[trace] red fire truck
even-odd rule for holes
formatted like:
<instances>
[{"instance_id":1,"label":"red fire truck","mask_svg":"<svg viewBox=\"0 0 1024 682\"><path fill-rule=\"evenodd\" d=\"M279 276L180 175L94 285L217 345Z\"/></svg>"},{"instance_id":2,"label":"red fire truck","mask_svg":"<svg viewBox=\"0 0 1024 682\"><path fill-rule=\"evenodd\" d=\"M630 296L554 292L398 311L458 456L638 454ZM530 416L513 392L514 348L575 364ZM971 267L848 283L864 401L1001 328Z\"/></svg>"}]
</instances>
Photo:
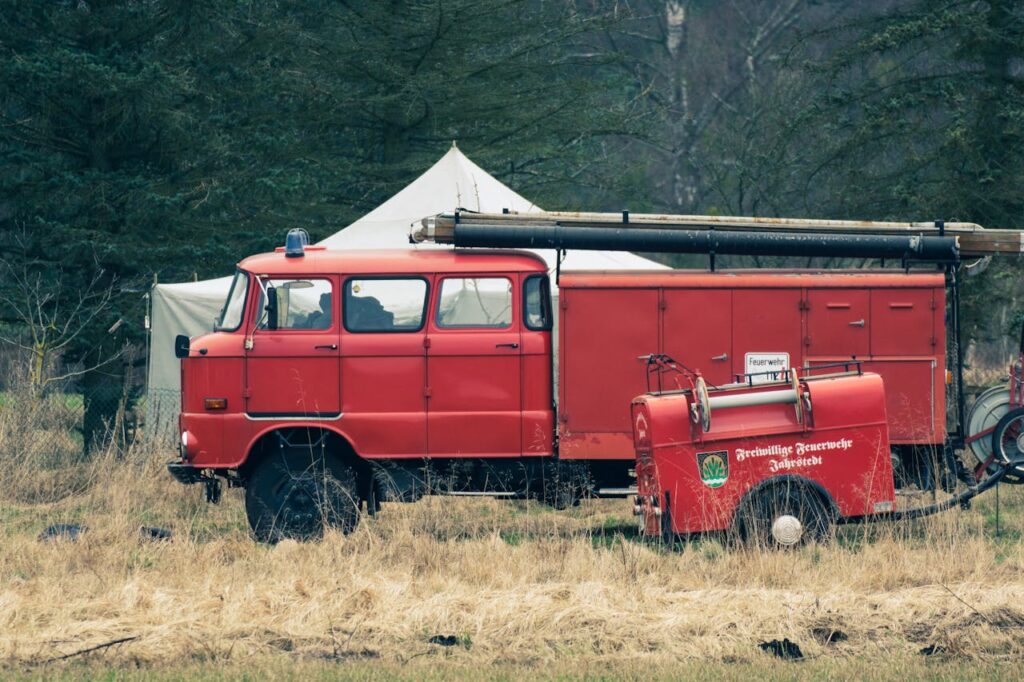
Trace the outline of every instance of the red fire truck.
<instances>
[{"instance_id":1,"label":"red fire truck","mask_svg":"<svg viewBox=\"0 0 1024 682\"><path fill-rule=\"evenodd\" d=\"M745 375L856 360L883 378L897 475L926 487L946 465L946 283L942 271L566 273L560 277L557 325L545 261L528 252L483 250L328 251L307 245L300 234L290 234L285 248L241 261L214 333L192 339L178 337L182 392L180 459L168 467L182 483L204 483L209 501L219 499L221 481L246 488L247 517L257 539L316 538L326 525L352 530L363 508L373 514L382 500L411 501L426 493L477 494L542 498L559 507L586 493L623 496L631 490L634 453L629 404L646 387L638 357L664 352L701 373L712 386Z\"/></svg>"}]
</instances>

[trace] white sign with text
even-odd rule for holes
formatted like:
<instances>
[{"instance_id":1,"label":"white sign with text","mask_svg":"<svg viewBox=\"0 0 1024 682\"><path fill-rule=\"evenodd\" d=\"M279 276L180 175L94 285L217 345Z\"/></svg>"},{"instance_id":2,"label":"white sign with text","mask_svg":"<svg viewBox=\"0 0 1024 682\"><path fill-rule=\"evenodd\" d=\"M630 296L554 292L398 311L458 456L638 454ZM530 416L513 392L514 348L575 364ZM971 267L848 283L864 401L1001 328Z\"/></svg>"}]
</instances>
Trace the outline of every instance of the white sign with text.
<instances>
[{"instance_id":1,"label":"white sign with text","mask_svg":"<svg viewBox=\"0 0 1024 682\"><path fill-rule=\"evenodd\" d=\"M757 374L761 375L752 377L752 383L761 383L784 380L783 374L790 368L790 358L789 353L751 352L745 354L745 366L744 373L749 374ZM761 373L765 372L779 372L777 376Z\"/></svg>"}]
</instances>

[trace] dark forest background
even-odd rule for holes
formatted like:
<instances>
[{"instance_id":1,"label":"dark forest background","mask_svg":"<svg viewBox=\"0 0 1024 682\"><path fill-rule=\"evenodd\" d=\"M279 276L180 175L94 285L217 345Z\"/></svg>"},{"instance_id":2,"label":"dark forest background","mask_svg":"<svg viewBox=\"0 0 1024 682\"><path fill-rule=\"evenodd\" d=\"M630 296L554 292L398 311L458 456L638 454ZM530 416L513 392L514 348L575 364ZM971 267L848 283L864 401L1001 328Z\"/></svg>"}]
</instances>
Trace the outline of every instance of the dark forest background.
<instances>
[{"instance_id":1,"label":"dark forest background","mask_svg":"<svg viewBox=\"0 0 1024 682\"><path fill-rule=\"evenodd\" d=\"M1024 228L1024 7L1009 0L776 0L456 0L263 2L166 0L68 0L41 2L0 0L0 280L2 336L31 355L33 382L71 374L88 398L124 371L123 348L144 338L145 293L154 279L170 282L228 274L239 257L277 245L288 227L306 227L314 239L325 237L367 212L421 173L455 141L471 158L508 185L546 208L898 220L960 220L1001 228ZM968 334L1002 363L1020 319L1020 262L1004 258L967 282Z\"/></svg>"}]
</instances>

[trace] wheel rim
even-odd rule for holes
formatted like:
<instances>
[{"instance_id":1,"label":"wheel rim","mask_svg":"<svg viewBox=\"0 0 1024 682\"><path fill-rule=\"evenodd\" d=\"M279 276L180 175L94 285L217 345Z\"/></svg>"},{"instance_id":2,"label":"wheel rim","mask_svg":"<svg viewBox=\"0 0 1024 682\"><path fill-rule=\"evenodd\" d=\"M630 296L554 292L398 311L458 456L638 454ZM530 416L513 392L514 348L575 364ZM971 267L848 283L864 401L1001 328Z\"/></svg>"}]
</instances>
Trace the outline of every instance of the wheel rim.
<instances>
[{"instance_id":1,"label":"wheel rim","mask_svg":"<svg viewBox=\"0 0 1024 682\"><path fill-rule=\"evenodd\" d=\"M996 453L998 459L1004 463L1018 465L1024 462L1024 414L1008 422L998 436L1000 447L1000 452Z\"/></svg>"},{"instance_id":2,"label":"wheel rim","mask_svg":"<svg viewBox=\"0 0 1024 682\"><path fill-rule=\"evenodd\" d=\"M304 534L316 534L320 528L320 506L317 501L324 497L311 472L297 474L289 473L282 477L281 483L275 490L277 497L277 525L289 530L298 531Z\"/></svg>"},{"instance_id":3,"label":"wheel rim","mask_svg":"<svg viewBox=\"0 0 1024 682\"><path fill-rule=\"evenodd\" d=\"M798 518L792 515L784 514L777 517L773 522L771 528L771 536L777 543L783 546L793 546L799 543L803 536L804 529L802 524Z\"/></svg>"}]
</instances>

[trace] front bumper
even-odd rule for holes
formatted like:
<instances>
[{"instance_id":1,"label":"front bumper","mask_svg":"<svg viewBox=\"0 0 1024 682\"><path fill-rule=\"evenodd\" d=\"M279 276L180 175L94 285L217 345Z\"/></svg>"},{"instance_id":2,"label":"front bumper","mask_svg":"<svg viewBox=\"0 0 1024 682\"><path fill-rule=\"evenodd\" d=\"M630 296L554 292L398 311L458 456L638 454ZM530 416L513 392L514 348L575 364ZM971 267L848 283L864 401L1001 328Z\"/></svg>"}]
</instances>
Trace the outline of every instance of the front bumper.
<instances>
[{"instance_id":1,"label":"front bumper","mask_svg":"<svg viewBox=\"0 0 1024 682\"><path fill-rule=\"evenodd\" d=\"M167 462L167 468L172 477L180 483L188 485L205 481L208 477L204 476L202 470L190 464L179 461Z\"/></svg>"}]
</instances>

